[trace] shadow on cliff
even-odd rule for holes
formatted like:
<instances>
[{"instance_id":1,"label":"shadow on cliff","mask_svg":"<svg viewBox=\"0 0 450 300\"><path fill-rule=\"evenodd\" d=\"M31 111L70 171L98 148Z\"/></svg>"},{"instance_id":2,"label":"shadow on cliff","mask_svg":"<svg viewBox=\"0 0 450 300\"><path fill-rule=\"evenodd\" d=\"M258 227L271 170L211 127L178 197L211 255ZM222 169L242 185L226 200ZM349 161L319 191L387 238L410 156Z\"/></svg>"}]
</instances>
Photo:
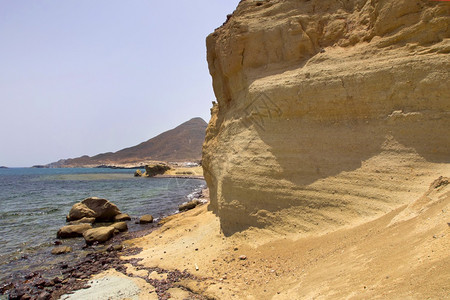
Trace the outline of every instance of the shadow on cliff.
<instances>
[{"instance_id":1,"label":"shadow on cliff","mask_svg":"<svg viewBox=\"0 0 450 300\"><path fill-rule=\"evenodd\" d=\"M428 162L439 163L450 163L450 140L444 123L434 120L418 123L414 122L376 125L355 122L338 125L308 124L298 121L278 120L266 121L265 127L246 124L257 132L259 143L250 141L242 153L244 157L238 155L229 163L233 166L222 179L221 189L228 192L223 194L220 210L213 209L220 217L223 233L228 236L252 227L263 228L282 220L270 219L275 213L294 206L306 209L319 209L324 206L337 205L332 203L323 203L319 200L295 198L295 190L303 190L316 181L359 169L363 162L385 151L416 153ZM389 149L383 148L388 136L402 146L398 149ZM245 157L249 153L260 153L264 151L269 154L262 157ZM266 148L261 151L261 141ZM258 170L253 173L245 170Z\"/></svg>"}]
</instances>

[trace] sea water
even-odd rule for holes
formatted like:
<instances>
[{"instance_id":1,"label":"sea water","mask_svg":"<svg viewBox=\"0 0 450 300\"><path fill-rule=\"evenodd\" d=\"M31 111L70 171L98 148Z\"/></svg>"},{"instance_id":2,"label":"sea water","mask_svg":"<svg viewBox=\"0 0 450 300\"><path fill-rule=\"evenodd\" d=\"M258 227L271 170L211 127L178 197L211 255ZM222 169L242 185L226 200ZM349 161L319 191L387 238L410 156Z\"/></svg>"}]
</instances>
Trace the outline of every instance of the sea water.
<instances>
[{"instance_id":1,"label":"sea water","mask_svg":"<svg viewBox=\"0 0 450 300\"><path fill-rule=\"evenodd\" d=\"M177 211L177 207L184 202L189 201L193 194L205 187L205 181L198 179L164 178L151 178L133 177L134 170L90 169L75 168L53 169L18 168L0 169L0 283L14 276L15 272L48 263L43 261L52 259L49 253L56 239L56 233L60 227L66 225L65 218L72 205L88 197L96 197L105 198L116 204L123 213L128 213L134 220L145 214L150 214L157 218L169 215ZM63 241L64 244L80 248L82 237L71 241ZM138 230L140 225L135 225L130 230ZM132 220L129 225L134 224Z\"/></svg>"}]
</instances>

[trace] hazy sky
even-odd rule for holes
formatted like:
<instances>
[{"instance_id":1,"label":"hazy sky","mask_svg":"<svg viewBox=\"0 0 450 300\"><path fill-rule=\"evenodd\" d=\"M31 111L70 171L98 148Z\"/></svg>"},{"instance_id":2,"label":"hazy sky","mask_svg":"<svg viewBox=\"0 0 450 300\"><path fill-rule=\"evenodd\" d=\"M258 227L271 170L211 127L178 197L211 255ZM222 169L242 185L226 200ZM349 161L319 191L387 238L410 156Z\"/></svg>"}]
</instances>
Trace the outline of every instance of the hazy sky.
<instances>
[{"instance_id":1,"label":"hazy sky","mask_svg":"<svg viewBox=\"0 0 450 300\"><path fill-rule=\"evenodd\" d=\"M227 15L235 9L240 0L192 0L188 1L120 0L0 0L0 164L14 167L48 163L61 159L114 151L140 143L193 117L199 116L209 122L211 102L215 99L207 66L205 40L206 36L225 21Z\"/></svg>"}]
</instances>

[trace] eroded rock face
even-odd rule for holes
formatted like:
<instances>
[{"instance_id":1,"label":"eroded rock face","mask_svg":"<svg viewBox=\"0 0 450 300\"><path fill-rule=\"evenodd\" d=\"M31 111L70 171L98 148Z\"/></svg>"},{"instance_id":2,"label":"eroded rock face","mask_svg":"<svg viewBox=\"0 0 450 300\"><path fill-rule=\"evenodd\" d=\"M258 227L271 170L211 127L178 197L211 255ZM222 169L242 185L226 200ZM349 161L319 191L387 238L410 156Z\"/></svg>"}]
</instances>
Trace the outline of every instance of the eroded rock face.
<instances>
[{"instance_id":1,"label":"eroded rock face","mask_svg":"<svg viewBox=\"0 0 450 300\"><path fill-rule=\"evenodd\" d=\"M224 234L231 234L251 226L275 228L279 232L326 230L377 216L420 196L427 188L423 183L436 176L449 174L450 120L450 92L448 88L450 61L449 4L424 0L387 0L383 1L355 0L342 1L312 0L254 1L242 1L230 20L207 38L208 62L218 103L213 108L203 150L204 175L210 189L211 202L210 207L220 218Z\"/></svg>"},{"instance_id":2,"label":"eroded rock face","mask_svg":"<svg viewBox=\"0 0 450 300\"><path fill-rule=\"evenodd\" d=\"M168 165L161 163L154 165L146 165L145 168L146 171L145 172L142 176L153 177L157 175L163 174L168 170L170 170L170 168Z\"/></svg>"}]
</instances>

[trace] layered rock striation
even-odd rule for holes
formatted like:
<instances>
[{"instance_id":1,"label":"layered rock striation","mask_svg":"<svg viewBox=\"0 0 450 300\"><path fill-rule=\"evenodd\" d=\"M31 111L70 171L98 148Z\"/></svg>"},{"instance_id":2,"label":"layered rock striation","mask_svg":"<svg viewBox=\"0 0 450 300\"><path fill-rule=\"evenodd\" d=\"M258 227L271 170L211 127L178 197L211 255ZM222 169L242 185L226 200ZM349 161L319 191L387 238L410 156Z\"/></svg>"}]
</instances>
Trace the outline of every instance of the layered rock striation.
<instances>
[{"instance_id":1,"label":"layered rock striation","mask_svg":"<svg viewBox=\"0 0 450 300\"><path fill-rule=\"evenodd\" d=\"M232 234L250 227L269 228L280 233L322 231L367 220L405 204L423 194L430 181L441 175L449 176L450 148L450 91L448 87L450 63L450 7L449 3L423 0L353 0L337 1L323 0L299 1L295 0L265 1L246 0L241 2L229 20L207 38L208 62L217 102L211 110L212 114L203 148L204 175L210 189L211 209L219 216L224 234Z\"/></svg>"}]
</instances>

